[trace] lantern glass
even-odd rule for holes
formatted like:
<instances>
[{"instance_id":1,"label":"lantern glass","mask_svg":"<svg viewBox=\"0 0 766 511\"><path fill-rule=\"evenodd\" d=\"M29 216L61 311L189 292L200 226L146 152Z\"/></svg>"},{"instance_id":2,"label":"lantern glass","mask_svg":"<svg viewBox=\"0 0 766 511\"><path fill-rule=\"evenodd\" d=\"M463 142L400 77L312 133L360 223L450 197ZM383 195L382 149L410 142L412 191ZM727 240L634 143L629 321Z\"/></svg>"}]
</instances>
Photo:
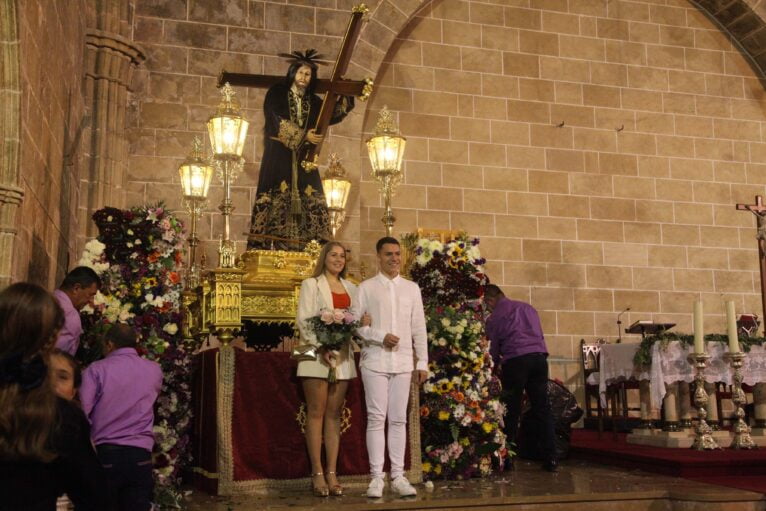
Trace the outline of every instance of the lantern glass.
<instances>
[{"instance_id":1,"label":"lantern glass","mask_svg":"<svg viewBox=\"0 0 766 511\"><path fill-rule=\"evenodd\" d=\"M398 172L401 167L406 141L403 137L387 135L379 135L369 139L367 142L369 156L374 173L385 173Z\"/></svg>"},{"instance_id":2,"label":"lantern glass","mask_svg":"<svg viewBox=\"0 0 766 511\"><path fill-rule=\"evenodd\" d=\"M213 173L213 167L204 163L203 161L186 161L179 168L179 172L184 196L191 198L205 199L207 197L209 188Z\"/></svg>"},{"instance_id":3,"label":"lantern glass","mask_svg":"<svg viewBox=\"0 0 766 511\"><path fill-rule=\"evenodd\" d=\"M328 209L335 209L340 210L345 209L351 187L351 182L346 179L340 178L327 178L322 180L322 184Z\"/></svg>"},{"instance_id":4,"label":"lantern glass","mask_svg":"<svg viewBox=\"0 0 766 511\"><path fill-rule=\"evenodd\" d=\"M207 124L212 149L214 154L218 156L242 157L246 136L250 123L240 116L235 114L224 113L211 117Z\"/></svg>"}]
</instances>

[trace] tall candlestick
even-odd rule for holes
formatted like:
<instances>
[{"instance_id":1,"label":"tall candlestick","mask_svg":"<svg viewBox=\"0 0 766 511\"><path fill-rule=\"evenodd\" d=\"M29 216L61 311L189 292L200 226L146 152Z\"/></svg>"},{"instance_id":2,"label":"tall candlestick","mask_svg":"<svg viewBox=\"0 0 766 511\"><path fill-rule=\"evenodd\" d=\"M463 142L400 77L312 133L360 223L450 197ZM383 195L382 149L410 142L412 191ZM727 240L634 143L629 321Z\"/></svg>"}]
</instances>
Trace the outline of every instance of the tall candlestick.
<instances>
[{"instance_id":1,"label":"tall candlestick","mask_svg":"<svg viewBox=\"0 0 766 511\"><path fill-rule=\"evenodd\" d=\"M727 324L727 328L729 351L731 353L737 353L740 351L736 321L735 316L735 306L733 301L727 301L726 304Z\"/></svg>"},{"instance_id":2,"label":"tall candlestick","mask_svg":"<svg viewBox=\"0 0 766 511\"><path fill-rule=\"evenodd\" d=\"M693 317L694 325L694 352L698 354L705 352L703 326L703 306L701 301L696 301L694 305L694 313Z\"/></svg>"}]
</instances>

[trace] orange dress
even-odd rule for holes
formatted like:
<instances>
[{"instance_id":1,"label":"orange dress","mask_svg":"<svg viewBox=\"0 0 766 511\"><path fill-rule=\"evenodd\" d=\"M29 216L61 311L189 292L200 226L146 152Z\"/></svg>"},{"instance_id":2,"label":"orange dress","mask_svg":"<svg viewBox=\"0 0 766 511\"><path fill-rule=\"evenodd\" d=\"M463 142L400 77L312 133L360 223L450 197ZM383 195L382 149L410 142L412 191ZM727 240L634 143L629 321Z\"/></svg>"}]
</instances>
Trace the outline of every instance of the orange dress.
<instances>
[{"instance_id":1,"label":"orange dress","mask_svg":"<svg viewBox=\"0 0 766 511\"><path fill-rule=\"evenodd\" d=\"M331 292L333 301L333 307L336 309L346 309L350 308L351 304L351 299L347 292L339 293Z\"/></svg>"}]
</instances>

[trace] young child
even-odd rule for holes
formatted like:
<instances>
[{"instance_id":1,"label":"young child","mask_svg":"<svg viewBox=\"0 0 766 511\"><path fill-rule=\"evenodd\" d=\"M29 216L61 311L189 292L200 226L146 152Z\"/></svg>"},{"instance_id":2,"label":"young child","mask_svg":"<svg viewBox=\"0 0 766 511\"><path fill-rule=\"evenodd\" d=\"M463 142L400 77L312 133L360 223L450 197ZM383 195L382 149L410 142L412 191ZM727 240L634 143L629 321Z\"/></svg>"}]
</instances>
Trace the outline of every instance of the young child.
<instances>
[{"instance_id":1,"label":"young child","mask_svg":"<svg viewBox=\"0 0 766 511\"><path fill-rule=\"evenodd\" d=\"M79 363L68 353L59 349L55 349L50 353L49 365L51 380L55 393L62 398L71 401L75 399L82 380L82 375Z\"/></svg>"},{"instance_id":2,"label":"young child","mask_svg":"<svg viewBox=\"0 0 766 511\"><path fill-rule=\"evenodd\" d=\"M54 392L60 397L69 401L76 401L77 392L81 384L82 378L82 373L79 364L75 358L67 352L56 348L50 353L49 362L49 367L50 379ZM61 496L57 500L56 511L70 511L74 509L74 506L66 494Z\"/></svg>"}]
</instances>

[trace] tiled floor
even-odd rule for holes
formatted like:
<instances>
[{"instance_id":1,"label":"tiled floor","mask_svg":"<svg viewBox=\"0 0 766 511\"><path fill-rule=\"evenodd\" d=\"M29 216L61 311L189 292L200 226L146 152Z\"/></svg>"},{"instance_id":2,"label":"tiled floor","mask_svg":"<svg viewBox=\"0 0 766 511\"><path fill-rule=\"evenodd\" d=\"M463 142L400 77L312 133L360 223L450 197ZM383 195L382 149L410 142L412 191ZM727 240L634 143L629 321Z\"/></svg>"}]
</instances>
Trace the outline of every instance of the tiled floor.
<instances>
[{"instance_id":1,"label":"tiled floor","mask_svg":"<svg viewBox=\"0 0 766 511\"><path fill-rule=\"evenodd\" d=\"M558 474L552 474L542 471L537 464L522 461L517 463L516 470L503 476L482 480L436 482L431 492L422 485L417 485L419 493L416 498L398 499L387 491L382 499L370 500L363 496L365 488L360 486L348 488L345 496L336 498L315 498L307 490L227 498L210 496L196 491L191 494L187 509L213 511L295 510L331 510L335 511L382 510L448 509L452 511L472 509L491 510L509 509L513 510L600 511L762 511L766 510L766 499L760 494L694 482L679 478L668 477L598 465L582 461L567 461Z\"/></svg>"}]
</instances>

